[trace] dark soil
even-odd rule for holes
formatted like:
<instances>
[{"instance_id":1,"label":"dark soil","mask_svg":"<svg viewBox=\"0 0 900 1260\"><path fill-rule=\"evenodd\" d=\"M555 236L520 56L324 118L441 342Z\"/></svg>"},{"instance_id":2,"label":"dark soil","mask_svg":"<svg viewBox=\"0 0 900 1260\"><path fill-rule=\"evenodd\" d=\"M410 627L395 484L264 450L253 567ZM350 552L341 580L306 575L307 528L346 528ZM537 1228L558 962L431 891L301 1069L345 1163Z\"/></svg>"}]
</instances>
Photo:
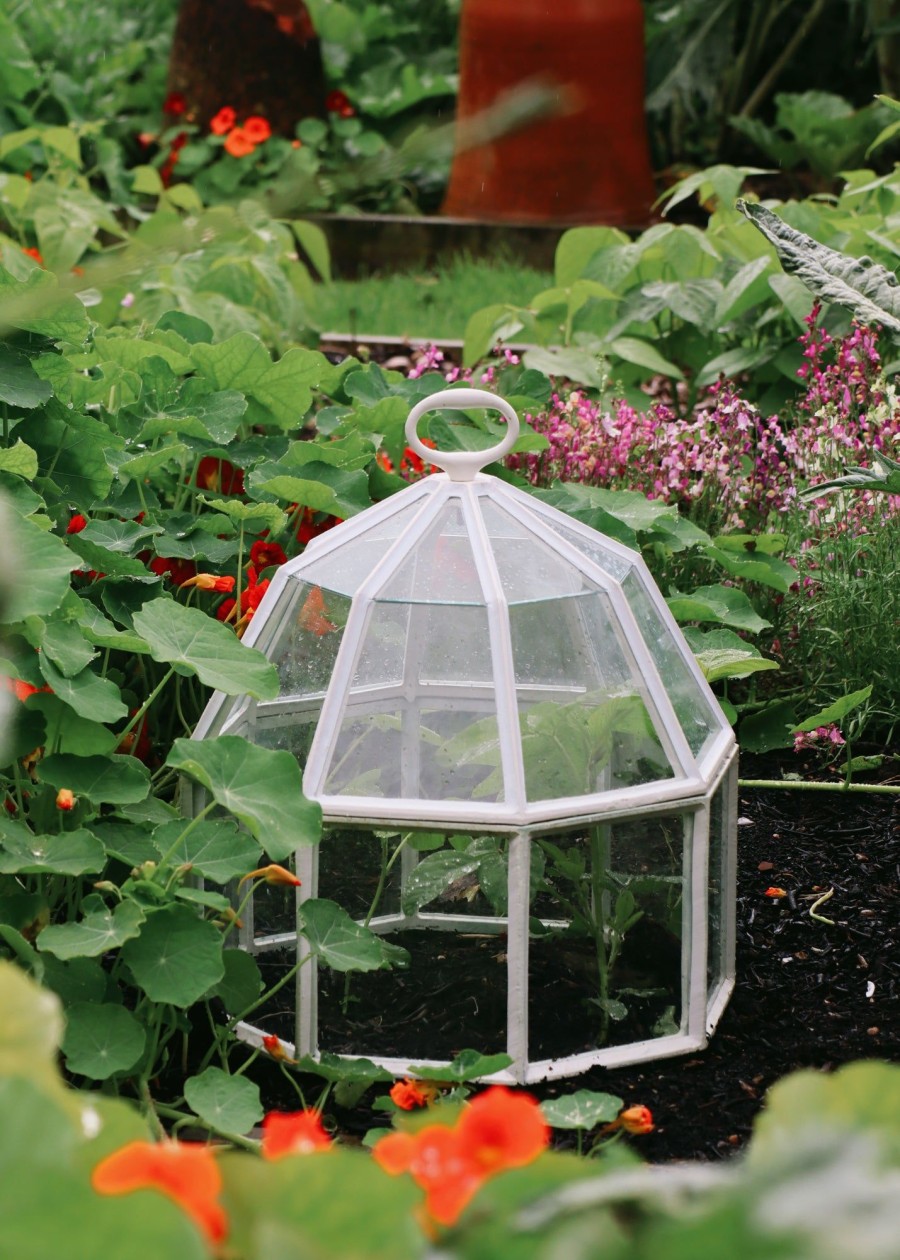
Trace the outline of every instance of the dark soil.
<instances>
[{"instance_id":1,"label":"dark soil","mask_svg":"<svg viewBox=\"0 0 900 1260\"><path fill-rule=\"evenodd\" d=\"M543 1098L581 1088L605 1091L650 1107L658 1125L653 1134L633 1140L647 1160L717 1159L742 1146L769 1085L796 1068L832 1069L858 1058L900 1059L900 825L893 797L743 789L740 796L737 952L737 983L729 1004L705 1051L625 1068L594 1069L573 1079L530 1087ZM354 976L350 993L361 999L341 1015L342 976L332 996L320 999L322 1049L391 1053L391 1036L369 1012L389 1011L389 1023L404 1028L403 1053L410 1052L416 1029L434 1058L468 1046L488 1053L503 1049L505 974L502 937L476 937L448 944L448 933L430 933L429 950L419 965L432 968L429 1005L412 971ZM539 960L532 968L531 986L541 996L532 1009L532 1057L573 1052L572 1030L585 1008L578 974L561 983L558 961L544 984ZM371 1114L364 1102L338 1119L352 1135L384 1122L382 1113ZM285 1082L273 1073L266 1106L294 1108L297 1096L285 1094ZM636 1026L615 1038L629 1040L660 1012L636 1010ZM831 887L835 893L819 910L833 925L810 919L810 905ZM271 1030L292 1039L288 1011L265 1023ZM751 766L747 758L742 774L771 774L772 767ZM766 898L770 885L785 889L785 899ZM465 963L454 969L453 950L465 948Z\"/></svg>"}]
</instances>

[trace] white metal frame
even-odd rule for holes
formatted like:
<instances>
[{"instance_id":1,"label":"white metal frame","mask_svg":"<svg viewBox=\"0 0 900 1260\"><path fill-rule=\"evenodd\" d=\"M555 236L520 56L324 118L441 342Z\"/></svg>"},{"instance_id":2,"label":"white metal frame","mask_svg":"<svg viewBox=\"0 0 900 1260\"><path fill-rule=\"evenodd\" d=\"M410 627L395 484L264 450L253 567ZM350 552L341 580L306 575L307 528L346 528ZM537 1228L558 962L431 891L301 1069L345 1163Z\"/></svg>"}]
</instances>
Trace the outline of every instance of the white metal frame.
<instances>
[{"instance_id":1,"label":"white metal frame","mask_svg":"<svg viewBox=\"0 0 900 1260\"><path fill-rule=\"evenodd\" d=\"M445 468L311 542L301 557L280 566L243 640L271 655L289 626L293 584L305 580L327 587L327 558L409 506L419 508L354 591L327 691L265 703L214 696L199 722L194 738L284 724L294 714L318 715L304 774L304 794L320 802L326 824L345 826L407 826L431 831L469 829L510 835L509 912L505 919L434 913L381 915L372 921L373 930L384 932L414 927L507 931L508 1052L514 1063L491 1080L525 1083L575 1074L595 1065L612 1066L675 1055L702 1047L728 1001L734 978L734 877L736 765L734 736L688 646L638 554L481 470L488 461L501 458L515 442L519 423L511 406L480 390L457 389L430 396L413 408L407 424L407 443L426 460ZM660 814L681 813L685 819L683 906L681 1031L648 1041L600 1048L554 1060L528 1061L529 848L531 835L587 824ZM342 718L353 695L353 713L384 712L410 692L409 674L399 683L354 689L354 677L375 603L424 533L450 503L458 503L471 548L488 622L503 790L497 803L462 800L424 800L411 794L417 754L404 734L404 780L410 790L402 799L329 794L325 789ZM520 735L519 704L530 688L516 684L508 605L482 510L484 502L496 503L607 599L618 649L634 677L642 679L641 697L672 770L672 777L572 798L528 801ZM619 580L553 529L558 524L608 553L637 577L718 726L694 756ZM415 424L430 409L476 407L499 409L509 422L505 440L486 452L437 452L420 443ZM729 820L722 866L721 980L714 993L707 994L707 912L710 804L721 783L726 783L725 818ZM288 1053L317 1056L317 988L315 959L308 959L297 973L297 1036ZM295 931L256 937L250 912L240 943L254 952L296 943L299 959L308 957L307 943ZM296 852L300 902L317 894L318 852L306 846ZM446 701L456 694L476 707L472 685L443 683L432 689ZM396 1074L409 1072L410 1060L365 1055ZM262 1029L242 1022L237 1032L251 1043L261 1045ZM402 879L408 878L417 858L404 852ZM544 689L553 694L579 695L562 684ZM444 1063L415 1059L428 1067Z\"/></svg>"}]
</instances>

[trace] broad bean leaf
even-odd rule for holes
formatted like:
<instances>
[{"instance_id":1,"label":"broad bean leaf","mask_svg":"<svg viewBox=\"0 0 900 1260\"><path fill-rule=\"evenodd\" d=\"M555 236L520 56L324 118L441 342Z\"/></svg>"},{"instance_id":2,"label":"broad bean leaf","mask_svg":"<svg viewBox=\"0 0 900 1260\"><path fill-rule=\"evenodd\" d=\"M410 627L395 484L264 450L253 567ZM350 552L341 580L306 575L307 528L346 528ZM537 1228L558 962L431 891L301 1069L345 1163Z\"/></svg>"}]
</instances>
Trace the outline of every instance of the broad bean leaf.
<instances>
[{"instance_id":1,"label":"broad bean leaf","mask_svg":"<svg viewBox=\"0 0 900 1260\"><path fill-rule=\"evenodd\" d=\"M429 1080L459 1083L481 1079L508 1068L514 1062L509 1055L502 1053L487 1055L473 1049L464 1049L445 1067L437 1067L424 1065L411 1067L411 1071L418 1076Z\"/></svg>"},{"instance_id":2,"label":"broad bean leaf","mask_svg":"<svg viewBox=\"0 0 900 1260\"><path fill-rule=\"evenodd\" d=\"M852 711L870 698L874 686L871 684L866 687L845 695L793 728L793 732L808 732L824 726L839 722Z\"/></svg>"}]
</instances>

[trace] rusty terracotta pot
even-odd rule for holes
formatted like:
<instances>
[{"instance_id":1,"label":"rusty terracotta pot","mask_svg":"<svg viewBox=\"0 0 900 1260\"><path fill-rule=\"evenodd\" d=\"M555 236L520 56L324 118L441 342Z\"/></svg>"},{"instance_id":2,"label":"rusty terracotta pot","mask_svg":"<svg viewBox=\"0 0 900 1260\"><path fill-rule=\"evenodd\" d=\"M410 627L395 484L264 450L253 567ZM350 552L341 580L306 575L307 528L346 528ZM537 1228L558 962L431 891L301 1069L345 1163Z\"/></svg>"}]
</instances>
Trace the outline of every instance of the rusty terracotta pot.
<instances>
[{"instance_id":1,"label":"rusty terracotta pot","mask_svg":"<svg viewBox=\"0 0 900 1260\"><path fill-rule=\"evenodd\" d=\"M505 92L535 77L553 81L561 112L455 156L442 214L455 217L526 222L594 223L640 226L647 224L655 194L645 125L643 12L640 0L464 0L460 28L460 83L458 118L463 122L491 105Z\"/></svg>"}]
</instances>

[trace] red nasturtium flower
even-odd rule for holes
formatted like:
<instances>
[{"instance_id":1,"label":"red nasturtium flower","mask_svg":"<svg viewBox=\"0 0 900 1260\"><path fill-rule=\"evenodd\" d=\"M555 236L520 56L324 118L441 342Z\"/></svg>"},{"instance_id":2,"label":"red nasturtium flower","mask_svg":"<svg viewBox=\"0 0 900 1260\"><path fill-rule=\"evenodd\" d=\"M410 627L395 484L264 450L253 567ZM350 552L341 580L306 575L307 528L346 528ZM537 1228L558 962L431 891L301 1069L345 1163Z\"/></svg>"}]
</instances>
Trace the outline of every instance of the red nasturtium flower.
<instances>
[{"instance_id":1,"label":"red nasturtium flower","mask_svg":"<svg viewBox=\"0 0 900 1260\"><path fill-rule=\"evenodd\" d=\"M267 140L272 134L269 122L263 116L248 116L243 124L243 129L249 140L255 144L260 144Z\"/></svg>"},{"instance_id":2,"label":"red nasturtium flower","mask_svg":"<svg viewBox=\"0 0 900 1260\"><path fill-rule=\"evenodd\" d=\"M297 529L297 539L300 544L305 546L311 539L341 523L341 518L329 515L323 516L306 507L299 519ZM288 512L296 510L297 504L289 505Z\"/></svg>"},{"instance_id":3,"label":"red nasturtium flower","mask_svg":"<svg viewBox=\"0 0 900 1260\"><path fill-rule=\"evenodd\" d=\"M174 585L181 587L196 574L196 567L193 561L172 557L156 557L149 564L149 569L161 577L169 576Z\"/></svg>"},{"instance_id":4,"label":"red nasturtium flower","mask_svg":"<svg viewBox=\"0 0 900 1260\"><path fill-rule=\"evenodd\" d=\"M200 573L189 578L181 584L181 588L194 587L206 591L229 594L234 591L236 580L233 576L222 576L205 573Z\"/></svg>"},{"instance_id":5,"label":"red nasturtium flower","mask_svg":"<svg viewBox=\"0 0 900 1260\"><path fill-rule=\"evenodd\" d=\"M187 103L183 94L176 92L170 92L166 97L163 103L162 110L163 113L172 117L178 117L184 114L187 108Z\"/></svg>"},{"instance_id":6,"label":"red nasturtium flower","mask_svg":"<svg viewBox=\"0 0 900 1260\"><path fill-rule=\"evenodd\" d=\"M269 884L282 885L300 886L301 882L297 876L282 866L275 864L270 864L262 868L259 868L243 876L239 882L239 887L246 881L254 879L262 879Z\"/></svg>"},{"instance_id":7,"label":"red nasturtium flower","mask_svg":"<svg viewBox=\"0 0 900 1260\"><path fill-rule=\"evenodd\" d=\"M399 1109L409 1110L430 1105L437 1098L439 1091L438 1087L433 1083L406 1078L395 1082L390 1091L390 1098Z\"/></svg>"},{"instance_id":8,"label":"red nasturtium flower","mask_svg":"<svg viewBox=\"0 0 900 1260\"><path fill-rule=\"evenodd\" d=\"M228 105L219 110L215 116L210 120L210 131L214 134L219 136L227 134L235 126L237 117L234 109Z\"/></svg>"},{"instance_id":9,"label":"red nasturtium flower","mask_svg":"<svg viewBox=\"0 0 900 1260\"><path fill-rule=\"evenodd\" d=\"M204 489L228 495L232 494L239 495L244 493L244 474L242 469L236 467L227 460L206 456L199 461L195 477L195 484Z\"/></svg>"},{"instance_id":10,"label":"red nasturtium flower","mask_svg":"<svg viewBox=\"0 0 900 1260\"><path fill-rule=\"evenodd\" d=\"M333 90L326 95L325 104L328 112L336 113L341 117L351 117L355 112L348 98L344 92L340 90Z\"/></svg>"},{"instance_id":11,"label":"red nasturtium flower","mask_svg":"<svg viewBox=\"0 0 900 1260\"><path fill-rule=\"evenodd\" d=\"M264 1158L270 1161L293 1155L306 1155L332 1147L332 1140L322 1127L320 1113L312 1108L301 1111L290 1113L271 1112L264 1117L262 1125L262 1143L261 1152Z\"/></svg>"},{"instance_id":12,"label":"red nasturtium flower","mask_svg":"<svg viewBox=\"0 0 900 1260\"><path fill-rule=\"evenodd\" d=\"M491 1176L508 1169L524 1166L538 1157L549 1143L550 1131L541 1114L538 1101L530 1096L495 1085L467 1105L453 1127L437 1124L426 1126L414 1134L403 1132L392 1133L375 1144L372 1154L380 1166L393 1176L408 1172L426 1193L426 1211L432 1219L443 1225L454 1224L483 1183Z\"/></svg>"},{"instance_id":13,"label":"red nasturtium flower","mask_svg":"<svg viewBox=\"0 0 900 1260\"><path fill-rule=\"evenodd\" d=\"M81 513L76 513L70 519L66 528L66 534L70 535L78 533L85 529L88 523L87 519Z\"/></svg>"},{"instance_id":14,"label":"red nasturtium flower","mask_svg":"<svg viewBox=\"0 0 900 1260\"><path fill-rule=\"evenodd\" d=\"M287 562L287 555L279 544L263 540L258 540L250 548L250 564L259 572L271 566L279 566Z\"/></svg>"},{"instance_id":15,"label":"red nasturtium flower","mask_svg":"<svg viewBox=\"0 0 900 1260\"><path fill-rule=\"evenodd\" d=\"M45 265L40 251L35 247L23 247L23 253L30 257L42 267Z\"/></svg>"},{"instance_id":16,"label":"red nasturtium flower","mask_svg":"<svg viewBox=\"0 0 900 1260\"><path fill-rule=\"evenodd\" d=\"M109 1195L125 1194L140 1189L156 1189L174 1201L190 1216L212 1244L218 1244L226 1237L228 1230L227 1216L218 1199L222 1186L221 1174L211 1149L204 1145L171 1141L159 1142L133 1141L101 1160L92 1173L92 1186L99 1193Z\"/></svg>"},{"instance_id":17,"label":"red nasturtium flower","mask_svg":"<svg viewBox=\"0 0 900 1260\"><path fill-rule=\"evenodd\" d=\"M229 155L236 158L242 158L250 155L255 151L256 145L244 128L236 126L225 139L224 148Z\"/></svg>"}]
</instances>

